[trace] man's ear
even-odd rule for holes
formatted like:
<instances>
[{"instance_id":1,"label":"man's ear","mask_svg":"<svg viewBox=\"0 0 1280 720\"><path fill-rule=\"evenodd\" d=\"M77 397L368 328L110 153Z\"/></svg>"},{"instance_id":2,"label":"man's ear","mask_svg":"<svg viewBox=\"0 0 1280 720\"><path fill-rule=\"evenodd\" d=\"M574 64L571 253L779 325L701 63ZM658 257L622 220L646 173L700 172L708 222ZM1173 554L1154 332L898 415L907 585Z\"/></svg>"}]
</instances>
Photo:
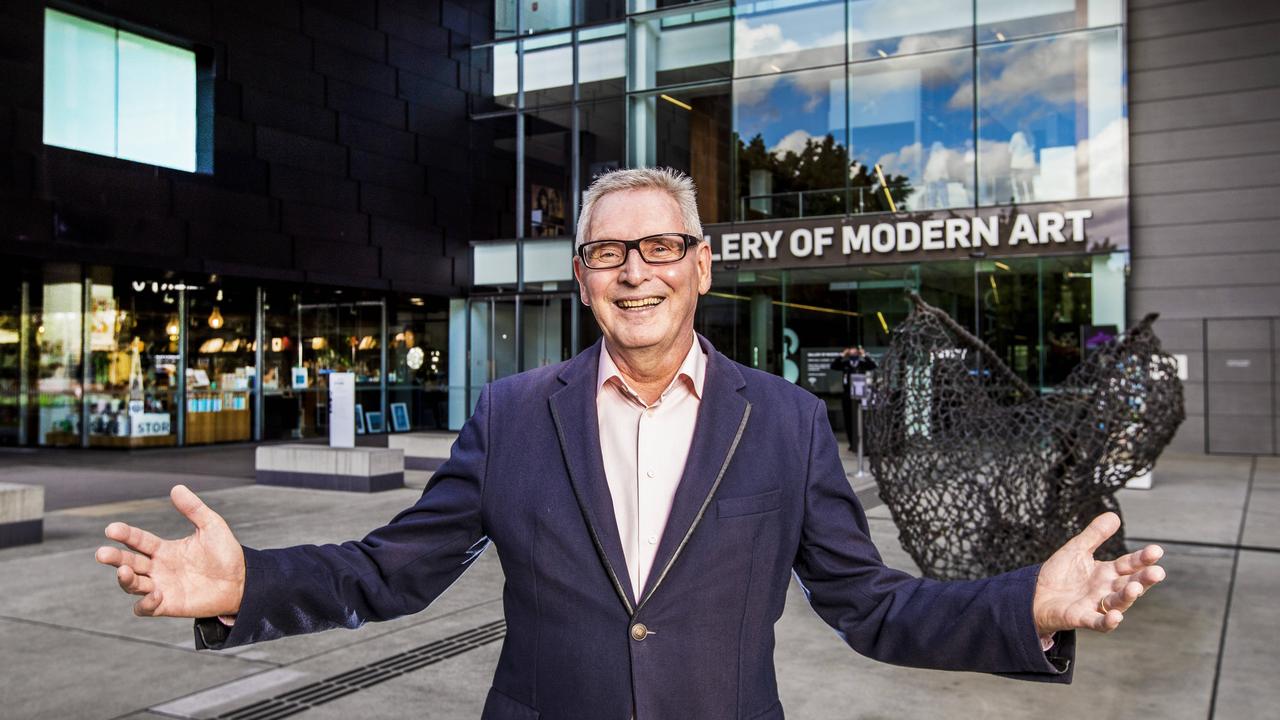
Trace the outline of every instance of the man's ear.
<instances>
[{"instance_id":1,"label":"man's ear","mask_svg":"<svg viewBox=\"0 0 1280 720\"><path fill-rule=\"evenodd\" d=\"M590 303L584 278L585 270L581 263L581 259L575 255L573 258L573 272L578 284L580 300L584 306L590 307Z\"/></svg>"},{"instance_id":2,"label":"man's ear","mask_svg":"<svg viewBox=\"0 0 1280 720\"><path fill-rule=\"evenodd\" d=\"M710 290L712 277L711 270L712 261L711 256L712 255L709 243L705 239L695 246L699 279L698 289L699 295L704 295Z\"/></svg>"}]
</instances>

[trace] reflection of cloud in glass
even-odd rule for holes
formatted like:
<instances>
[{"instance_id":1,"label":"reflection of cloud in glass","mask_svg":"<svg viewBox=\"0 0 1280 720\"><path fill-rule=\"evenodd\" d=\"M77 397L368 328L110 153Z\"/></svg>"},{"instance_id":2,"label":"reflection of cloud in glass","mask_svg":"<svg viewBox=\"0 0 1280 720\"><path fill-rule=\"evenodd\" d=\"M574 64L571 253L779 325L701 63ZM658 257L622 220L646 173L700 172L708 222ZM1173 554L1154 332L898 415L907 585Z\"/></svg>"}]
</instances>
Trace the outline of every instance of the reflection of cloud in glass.
<instances>
[{"instance_id":1,"label":"reflection of cloud in glass","mask_svg":"<svg viewBox=\"0 0 1280 720\"><path fill-rule=\"evenodd\" d=\"M779 140L776 144L769 148L769 152L780 158L788 152L799 154L803 151L807 142L816 139L813 135L802 129L797 129L789 133Z\"/></svg>"},{"instance_id":2,"label":"reflection of cloud in glass","mask_svg":"<svg viewBox=\"0 0 1280 720\"><path fill-rule=\"evenodd\" d=\"M807 104L810 110L827 97L830 73L814 73L778 74L788 68L787 56L796 54L808 46L784 36L783 28L774 22L752 26L742 19L735 22L734 48L735 62L735 75L742 77L756 75L764 76L739 86L736 99L739 106L753 106L764 100L780 80L785 79L801 90L808 97ZM843 32L838 32L827 38L814 41L822 46L830 46L832 37L836 45L843 43Z\"/></svg>"},{"instance_id":3,"label":"reflection of cloud in glass","mask_svg":"<svg viewBox=\"0 0 1280 720\"><path fill-rule=\"evenodd\" d=\"M956 30L957 34L946 36L954 38L948 46L953 47L957 44L967 44L971 37L972 6L968 3L958 3L953 0L858 0L850 4L849 11L850 15L849 42L854 45L888 39L903 38L903 47L913 39L908 37ZM920 42L929 42L928 38L920 38Z\"/></svg>"},{"instance_id":4,"label":"reflection of cloud in glass","mask_svg":"<svg viewBox=\"0 0 1280 720\"><path fill-rule=\"evenodd\" d=\"M979 62L982 107L988 112L1012 112L1016 106L1022 105L1039 115L1048 110L1073 104L1077 99L1076 76L1079 45L1070 38L1058 38L980 49ZM954 109L969 107L973 101L973 88L971 80L960 86L948 102L948 107Z\"/></svg>"}]
</instances>

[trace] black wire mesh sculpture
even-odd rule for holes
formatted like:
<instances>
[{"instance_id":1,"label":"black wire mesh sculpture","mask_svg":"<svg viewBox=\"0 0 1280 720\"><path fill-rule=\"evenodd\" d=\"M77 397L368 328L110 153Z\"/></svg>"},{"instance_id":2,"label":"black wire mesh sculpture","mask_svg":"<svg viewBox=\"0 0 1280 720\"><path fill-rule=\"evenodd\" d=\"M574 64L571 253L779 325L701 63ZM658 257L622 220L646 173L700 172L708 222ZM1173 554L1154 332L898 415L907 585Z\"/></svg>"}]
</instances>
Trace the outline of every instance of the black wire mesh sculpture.
<instances>
[{"instance_id":1,"label":"black wire mesh sculpture","mask_svg":"<svg viewBox=\"0 0 1280 720\"><path fill-rule=\"evenodd\" d=\"M1014 374L987 345L913 293L915 312L896 329L876 375L867 428L870 463L883 501L892 513L902 544L926 576L941 579L981 578L1041 561L1105 510L1120 512L1114 494L1130 479L1149 471L1184 419L1183 392L1174 358L1163 351L1151 327L1157 315L1149 315L1122 335L1091 352L1052 393L1041 396ZM1122 529L1098 551L1101 557L1113 558L1125 552Z\"/></svg>"}]
</instances>

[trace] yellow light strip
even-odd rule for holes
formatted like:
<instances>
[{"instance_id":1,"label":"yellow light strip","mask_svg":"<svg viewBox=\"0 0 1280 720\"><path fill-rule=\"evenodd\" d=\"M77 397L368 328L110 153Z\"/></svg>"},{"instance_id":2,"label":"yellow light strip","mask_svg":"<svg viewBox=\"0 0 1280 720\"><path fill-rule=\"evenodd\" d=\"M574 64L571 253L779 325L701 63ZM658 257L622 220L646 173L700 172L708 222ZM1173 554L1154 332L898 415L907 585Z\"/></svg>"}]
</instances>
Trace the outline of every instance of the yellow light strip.
<instances>
[{"instance_id":1,"label":"yellow light strip","mask_svg":"<svg viewBox=\"0 0 1280 720\"><path fill-rule=\"evenodd\" d=\"M876 314L879 320L886 335L890 333L885 317L883 316L882 312L878 311Z\"/></svg>"},{"instance_id":2,"label":"yellow light strip","mask_svg":"<svg viewBox=\"0 0 1280 720\"><path fill-rule=\"evenodd\" d=\"M995 261L994 265L998 268L1006 271L1010 271L1010 267L1004 263L999 261Z\"/></svg>"},{"instance_id":3,"label":"yellow light strip","mask_svg":"<svg viewBox=\"0 0 1280 720\"><path fill-rule=\"evenodd\" d=\"M875 170L882 186L883 191L891 209L891 212L897 213L896 205L890 194L889 189L880 165L878 162L875 166Z\"/></svg>"},{"instance_id":4,"label":"yellow light strip","mask_svg":"<svg viewBox=\"0 0 1280 720\"><path fill-rule=\"evenodd\" d=\"M997 304L1000 303L999 295L996 280L994 275L989 275L990 284L993 291L995 301Z\"/></svg>"},{"instance_id":5,"label":"yellow light strip","mask_svg":"<svg viewBox=\"0 0 1280 720\"><path fill-rule=\"evenodd\" d=\"M666 94L660 94L659 97L671 103L688 111L693 110L692 106L676 99Z\"/></svg>"}]
</instances>

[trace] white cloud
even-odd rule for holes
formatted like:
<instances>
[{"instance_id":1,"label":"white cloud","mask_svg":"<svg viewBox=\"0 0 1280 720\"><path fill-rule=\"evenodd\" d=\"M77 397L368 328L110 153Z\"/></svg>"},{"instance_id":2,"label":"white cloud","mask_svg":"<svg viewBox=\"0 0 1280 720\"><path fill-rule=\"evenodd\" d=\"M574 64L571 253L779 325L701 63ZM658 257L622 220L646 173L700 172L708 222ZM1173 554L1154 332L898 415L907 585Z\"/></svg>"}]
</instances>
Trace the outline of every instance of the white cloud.
<instances>
[{"instance_id":1,"label":"white cloud","mask_svg":"<svg viewBox=\"0 0 1280 720\"><path fill-rule=\"evenodd\" d=\"M986 51L979 61L989 67L982 82L981 101L984 110L998 115L1028 98L1035 98L1040 110L1050 110L1073 104L1077 100L1076 75L1080 45L1070 37L1046 41L1015 44L999 51ZM971 106L973 94L972 81L959 87L948 102L949 109L959 109Z\"/></svg>"},{"instance_id":2,"label":"white cloud","mask_svg":"<svg viewBox=\"0 0 1280 720\"><path fill-rule=\"evenodd\" d=\"M814 136L802 129L797 129L789 133L779 140L769 151L779 158L783 157L787 152L801 153L807 142L813 140Z\"/></svg>"}]
</instances>

